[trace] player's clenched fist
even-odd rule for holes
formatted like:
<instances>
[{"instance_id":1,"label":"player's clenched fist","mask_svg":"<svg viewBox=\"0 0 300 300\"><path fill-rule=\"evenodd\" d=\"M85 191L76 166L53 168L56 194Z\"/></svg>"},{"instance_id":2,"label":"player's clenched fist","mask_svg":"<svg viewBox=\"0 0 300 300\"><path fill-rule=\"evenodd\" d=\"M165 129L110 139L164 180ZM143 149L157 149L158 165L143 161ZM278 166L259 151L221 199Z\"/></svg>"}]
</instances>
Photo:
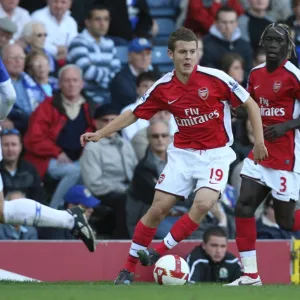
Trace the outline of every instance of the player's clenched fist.
<instances>
[{"instance_id":1,"label":"player's clenched fist","mask_svg":"<svg viewBox=\"0 0 300 300\"><path fill-rule=\"evenodd\" d=\"M255 144L252 151L253 151L254 159L255 163L256 163L263 160L268 157L268 151L264 144L262 143L258 144Z\"/></svg>"},{"instance_id":2,"label":"player's clenched fist","mask_svg":"<svg viewBox=\"0 0 300 300\"><path fill-rule=\"evenodd\" d=\"M100 134L97 132L88 132L80 136L80 142L82 147L88 142L96 142L100 140L101 138Z\"/></svg>"}]
</instances>

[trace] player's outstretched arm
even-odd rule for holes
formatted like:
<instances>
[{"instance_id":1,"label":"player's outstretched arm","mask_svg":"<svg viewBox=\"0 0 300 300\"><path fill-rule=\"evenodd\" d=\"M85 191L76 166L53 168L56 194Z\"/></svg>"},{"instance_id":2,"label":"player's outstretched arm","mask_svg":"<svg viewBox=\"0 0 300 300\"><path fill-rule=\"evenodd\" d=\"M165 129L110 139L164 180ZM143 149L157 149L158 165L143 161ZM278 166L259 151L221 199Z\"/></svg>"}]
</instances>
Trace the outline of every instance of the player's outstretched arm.
<instances>
[{"instance_id":1,"label":"player's outstretched arm","mask_svg":"<svg viewBox=\"0 0 300 300\"><path fill-rule=\"evenodd\" d=\"M258 106L254 100L250 96L248 99L243 105L246 109L248 113L248 117L250 121L253 130L254 140L254 146L253 151L255 163L256 163L263 160L267 157L268 157L268 152L264 144L264 138L262 122L260 111L259 107Z\"/></svg>"},{"instance_id":2,"label":"player's outstretched arm","mask_svg":"<svg viewBox=\"0 0 300 300\"><path fill-rule=\"evenodd\" d=\"M138 119L133 113L131 110L127 110L105 126L105 127L93 133L88 132L82 135L81 134L80 141L82 146L83 146L88 142L93 141L91 142L96 142L114 132L116 132L132 124Z\"/></svg>"},{"instance_id":3,"label":"player's outstretched arm","mask_svg":"<svg viewBox=\"0 0 300 300\"><path fill-rule=\"evenodd\" d=\"M0 84L0 119L1 121L5 119L10 112L16 100L16 92L10 79L6 80L8 81L2 82Z\"/></svg>"}]
</instances>

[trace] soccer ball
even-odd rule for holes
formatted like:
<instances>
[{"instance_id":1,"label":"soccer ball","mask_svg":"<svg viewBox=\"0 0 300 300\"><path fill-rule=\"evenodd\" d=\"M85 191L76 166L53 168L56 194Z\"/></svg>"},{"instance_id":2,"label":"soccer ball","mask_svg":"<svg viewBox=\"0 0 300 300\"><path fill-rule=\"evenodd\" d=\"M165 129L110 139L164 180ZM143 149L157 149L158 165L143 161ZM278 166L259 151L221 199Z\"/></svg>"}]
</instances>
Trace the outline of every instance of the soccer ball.
<instances>
[{"instance_id":1,"label":"soccer ball","mask_svg":"<svg viewBox=\"0 0 300 300\"><path fill-rule=\"evenodd\" d=\"M160 285L184 285L188 279L189 275L189 267L187 263L184 259L177 255L165 255L156 262L153 274L155 281Z\"/></svg>"}]
</instances>

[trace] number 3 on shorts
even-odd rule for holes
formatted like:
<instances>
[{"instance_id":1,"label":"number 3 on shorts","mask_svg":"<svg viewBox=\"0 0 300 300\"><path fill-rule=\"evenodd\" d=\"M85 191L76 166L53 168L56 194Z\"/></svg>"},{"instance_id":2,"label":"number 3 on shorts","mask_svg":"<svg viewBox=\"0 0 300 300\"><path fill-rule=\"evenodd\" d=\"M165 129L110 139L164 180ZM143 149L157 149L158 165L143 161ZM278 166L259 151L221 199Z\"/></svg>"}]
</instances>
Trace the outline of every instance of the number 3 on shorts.
<instances>
[{"instance_id":1,"label":"number 3 on shorts","mask_svg":"<svg viewBox=\"0 0 300 300\"><path fill-rule=\"evenodd\" d=\"M223 171L220 169L211 168L210 177L210 183L213 183L221 181L223 177Z\"/></svg>"},{"instance_id":2,"label":"number 3 on shorts","mask_svg":"<svg viewBox=\"0 0 300 300\"><path fill-rule=\"evenodd\" d=\"M278 191L283 192L285 192L287 188L286 182L287 184L287 179L284 177L280 177L280 185L281 189Z\"/></svg>"}]
</instances>

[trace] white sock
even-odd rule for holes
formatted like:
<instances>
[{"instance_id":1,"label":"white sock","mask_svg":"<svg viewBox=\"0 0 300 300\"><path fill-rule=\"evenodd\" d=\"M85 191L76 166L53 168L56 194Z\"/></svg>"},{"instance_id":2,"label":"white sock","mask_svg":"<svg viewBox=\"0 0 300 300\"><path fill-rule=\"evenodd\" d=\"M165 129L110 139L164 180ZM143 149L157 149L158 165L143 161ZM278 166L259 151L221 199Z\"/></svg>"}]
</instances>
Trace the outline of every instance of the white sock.
<instances>
[{"instance_id":1,"label":"white sock","mask_svg":"<svg viewBox=\"0 0 300 300\"><path fill-rule=\"evenodd\" d=\"M24 198L8 201L4 201L4 210L3 208L4 223L18 225L25 225L43 227L53 227L70 229L71 230L74 226L74 217L66 211L59 210L53 209L33 200Z\"/></svg>"},{"instance_id":2,"label":"white sock","mask_svg":"<svg viewBox=\"0 0 300 300\"><path fill-rule=\"evenodd\" d=\"M179 242L175 241L171 233L169 232L166 237L165 237L163 241L164 241L165 246L169 249L171 249L175 247L178 243Z\"/></svg>"},{"instance_id":3,"label":"white sock","mask_svg":"<svg viewBox=\"0 0 300 300\"><path fill-rule=\"evenodd\" d=\"M132 241L131 246L129 252L130 255L134 257L138 257L137 251L141 250L145 250L148 248L144 246L142 246L140 245L133 242Z\"/></svg>"},{"instance_id":4,"label":"white sock","mask_svg":"<svg viewBox=\"0 0 300 300\"><path fill-rule=\"evenodd\" d=\"M244 273L248 273L251 274L256 273L258 272L257 265L256 250L251 250L253 251L248 251L240 252L241 261L244 269Z\"/></svg>"}]
</instances>

